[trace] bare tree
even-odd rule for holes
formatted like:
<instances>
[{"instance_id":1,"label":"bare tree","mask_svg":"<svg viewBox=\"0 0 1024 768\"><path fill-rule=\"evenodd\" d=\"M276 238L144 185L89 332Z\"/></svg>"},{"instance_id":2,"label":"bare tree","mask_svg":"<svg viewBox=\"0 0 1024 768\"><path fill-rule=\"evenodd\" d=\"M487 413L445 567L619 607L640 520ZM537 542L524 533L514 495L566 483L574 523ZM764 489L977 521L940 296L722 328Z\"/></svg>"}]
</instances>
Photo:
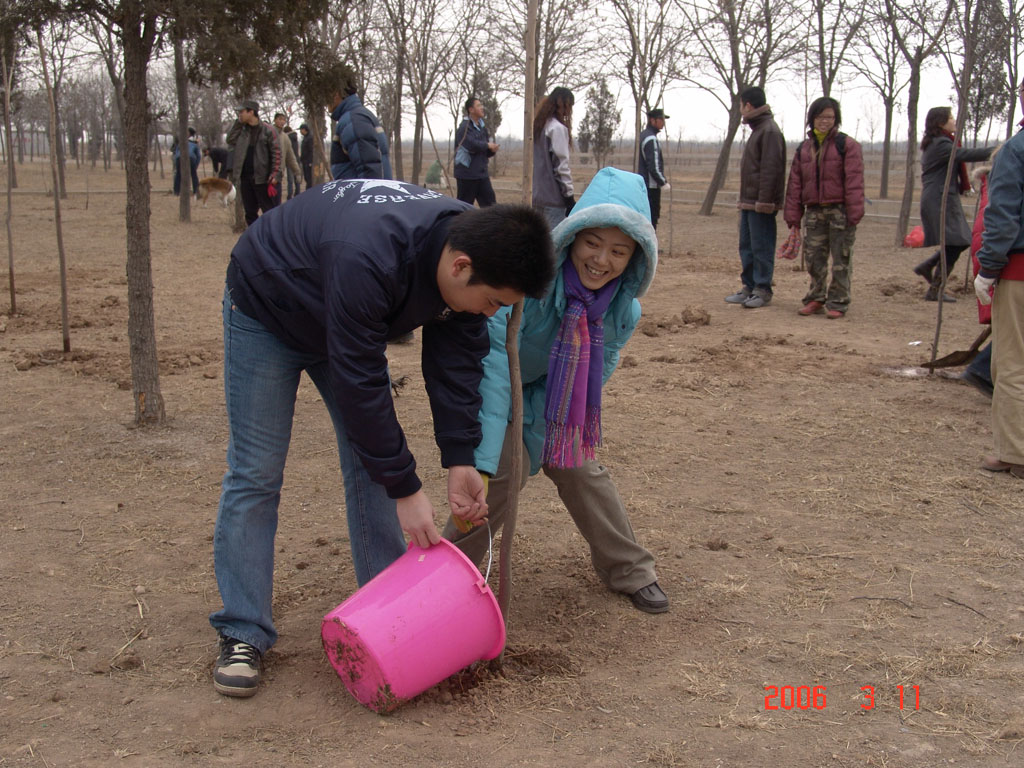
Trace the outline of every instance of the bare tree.
<instances>
[{"instance_id":1,"label":"bare tree","mask_svg":"<svg viewBox=\"0 0 1024 768\"><path fill-rule=\"evenodd\" d=\"M822 96L830 96L832 88L842 68L848 64L848 54L859 35L865 19L866 9L866 0L811 0L810 8L812 43L810 47L815 55L812 60L820 78Z\"/></svg>"},{"instance_id":2,"label":"bare tree","mask_svg":"<svg viewBox=\"0 0 1024 768\"><path fill-rule=\"evenodd\" d=\"M674 0L611 0L621 31L626 34L612 36L616 60L625 68L625 79L633 96L634 110L634 135L633 168L637 165L640 135L643 129L643 113L661 103L668 82L678 75L687 35L686 28L673 16Z\"/></svg>"},{"instance_id":3,"label":"bare tree","mask_svg":"<svg viewBox=\"0 0 1024 768\"><path fill-rule=\"evenodd\" d=\"M48 72L46 50L40 25L36 27L36 37L42 77L47 95L50 109L49 151L53 185L54 218L58 256L58 268L61 302L62 349L66 353L71 352L68 312L67 281L66 261L63 238L59 183L57 148L58 138L58 126L55 94Z\"/></svg>"},{"instance_id":4,"label":"bare tree","mask_svg":"<svg viewBox=\"0 0 1024 768\"><path fill-rule=\"evenodd\" d=\"M458 16L445 23L441 12L444 7L451 13L451 9L440 0L407 0L409 11L406 21L408 32L409 52L407 60L407 78L414 105L414 132L411 182L419 184L423 161L423 136L427 108L436 95L441 83L451 73L451 64L459 48L460 37L467 20Z\"/></svg>"},{"instance_id":5,"label":"bare tree","mask_svg":"<svg viewBox=\"0 0 1024 768\"><path fill-rule=\"evenodd\" d=\"M713 176L699 211L700 215L712 215L716 197L726 178L732 144L741 122L739 93L748 86L764 86L770 72L792 61L801 50L806 36L803 32L806 24L798 9L786 0L676 0L694 42L695 64L680 79L710 93L728 112L728 124Z\"/></svg>"},{"instance_id":6,"label":"bare tree","mask_svg":"<svg viewBox=\"0 0 1024 768\"><path fill-rule=\"evenodd\" d=\"M140 3L127 0L84 0L72 4L78 12L87 16L108 46L105 61L113 81L117 68L112 57L115 47L121 51L123 58L124 87L123 98L118 100L123 121L127 188L126 203L126 240L129 320L128 331L136 425L163 423L165 416L164 400L160 389L154 315L150 233L151 192L147 163L148 131L147 86L146 79L149 63L157 49L166 11L156 3Z\"/></svg>"},{"instance_id":7,"label":"bare tree","mask_svg":"<svg viewBox=\"0 0 1024 768\"><path fill-rule=\"evenodd\" d=\"M851 64L879 95L884 109L884 129L881 174L879 193L880 199L887 199L892 147L892 133L896 100L908 82L900 78L902 55L896 42L893 27L884 14L884 0L872 0L873 4L868 15L859 40L858 50L851 58Z\"/></svg>"},{"instance_id":8,"label":"bare tree","mask_svg":"<svg viewBox=\"0 0 1024 768\"><path fill-rule=\"evenodd\" d=\"M587 93L588 107L585 115L579 126L578 133L578 140L582 150L592 152L597 169L603 168L612 149L613 137L621 121L621 113L616 107L616 97L607 86L607 79L602 77L598 81L597 85L590 88Z\"/></svg>"},{"instance_id":9,"label":"bare tree","mask_svg":"<svg viewBox=\"0 0 1024 768\"><path fill-rule=\"evenodd\" d=\"M1011 137L1016 123L1015 118L1017 102L1017 89L1022 80L1020 67L1020 63L1024 46L1024 0L1003 0L1007 5L1006 15L1008 26L1008 36L1003 54L1006 71L1007 100L1009 105L1006 128L1006 140Z\"/></svg>"},{"instance_id":10,"label":"bare tree","mask_svg":"<svg viewBox=\"0 0 1024 768\"><path fill-rule=\"evenodd\" d=\"M393 79L390 83L391 108L388 112L390 125L385 128L392 137L391 156L393 175L398 179L405 179L401 131L402 115L402 99L404 92L404 80L407 69L407 53L409 42L409 33L406 20L410 11L410 5L416 0L383 0L383 7L388 23L388 40L392 53L392 65Z\"/></svg>"},{"instance_id":11,"label":"bare tree","mask_svg":"<svg viewBox=\"0 0 1024 768\"><path fill-rule=\"evenodd\" d=\"M954 0L945 0L944 4L937 5L933 0L882 0L882 12L892 31L893 39L903 56L905 62L909 67L909 77L907 99L908 136L904 190L897 225L895 243L901 245L907 232L917 173L917 136L918 106L922 69L925 62L935 54L943 39L943 30L951 15L954 7Z\"/></svg>"},{"instance_id":12,"label":"bare tree","mask_svg":"<svg viewBox=\"0 0 1024 768\"><path fill-rule=\"evenodd\" d=\"M607 60L608 39L602 34L604 26L598 12L599 0L539 0L535 27L536 73L533 85L535 102L531 109L556 85L576 89L590 85ZM499 63L493 74L497 86L517 96L523 96L526 72L523 54L523 43L527 30L527 5L517 0L493 0L485 18L485 27L491 34L487 44L495 53Z\"/></svg>"}]
</instances>

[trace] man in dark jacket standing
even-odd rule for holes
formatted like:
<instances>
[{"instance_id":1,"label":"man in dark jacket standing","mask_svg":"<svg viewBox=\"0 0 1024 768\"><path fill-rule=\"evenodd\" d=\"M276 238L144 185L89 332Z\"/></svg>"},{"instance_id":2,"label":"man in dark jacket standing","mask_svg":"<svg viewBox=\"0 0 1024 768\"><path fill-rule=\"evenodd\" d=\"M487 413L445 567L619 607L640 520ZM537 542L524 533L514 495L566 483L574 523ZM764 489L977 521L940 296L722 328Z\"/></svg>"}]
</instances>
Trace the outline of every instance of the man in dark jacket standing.
<instances>
[{"instance_id":1,"label":"man in dark jacket standing","mask_svg":"<svg viewBox=\"0 0 1024 768\"><path fill-rule=\"evenodd\" d=\"M331 156L331 171L333 179L392 179L387 138L383 128L375 115L363 105L357 91L356 79L352 77L343 86L344 96L341 91L334 92L331 116L335 128L332 139Z\"/></svg>"},{"instance_id":2,"label":"man in dark jacket standing","mask_svg":"<svg viewBox=\"0 0 1024 768\"><path fill-rule=\"evenodd\" d=\"M726 302L752 308L767 306L771 302L776 240L776 212L783 208L786 172L785 140L773 117L762 88L754 86L746 89L740 94L742 119L751 129L741 161L739 204L740 214L740 232L739 247L742 269L741 273L742 289L726 297Z\"/></svg>"},{"instance_id":3,"label":"man in dark jacket standing","mask_svg":"<svg viewBox=\"0 0 1024 768\"><path fill-rule=\"evenodd\" d=\"M345 489L345 504L357 583L363 585L406 551L404 532L423 549L440 541L432 505L422 486L393 404L386 353L387 342L422 325L422 371L443 466L448 468L448 503L453 514L473 523L487 514L486 490L472 458L482 435L478 421L483 360L489 348L486 318L526 296L540 297L554 276L553 250L545 219L526 206L496 206L480 211L434 191L390 180L337 180L312 190L263 216L241 236L230 255L223 306L225 390L229 431L227 461L214 536L215 572L224 607L209 618L221 636L221 652L214 669L214 688L226 695L244 697L257 693L261 657L278 639L271 613L276 526L284 469L300 377L304 371L319 390L335 428Z\"/></svg>"},{"instance_id":4,"label":"man in dark jacket standing","mask_svg":"<svg viewBox=\"0 0 1024 768\"><path fill-rule=\"evenodd\" d=\"M660 216L661 194L663 189L667 190L671 188L664 174L663 157L657 135L665 126L665 121L669 118L662 109L658 108L647 112L648 122L647 128L640 134L640 149L636 172L644 178L647 186L652 225L656 228Z\"/></svg>"},{"instance_id":5,"label":"man in dark jacket standing","mask_svg":"<svg viewBox=\"0 0 1024 768\"><path fill-rule=\"evenodd\" d=\"M465 105L467 116L456 130L456 148L454 174L457 184L457 198L471 205L477 201L482 209L497 203L488 172L488 161L498 152L499 145L490 141L489 134L484 122L485 109L479 99L470 96Z\"/></svg>"},{"instance_id":6,"label":"man in dark jacket standing","mask_svg":"<svg viewBox=\"0 0 1024 768\"><path fill-rule=\"evenodd\" d=\"M238 118L228 132L226 141L233 154L232 180L242 199L247 225L251 225L258 217L261 210L264 214L276 205L277 188L281 180L281 152L277 136L272 126L260 120L258 102L246 101L236 108Z\"/></svg>"},{"instance_id":7,"label":"man in dark jacket standing","mask_svg":"<svg viewBox=\"0 0 1024 768\"><path fill-rule=\"evenodd\" d=\"M299 155L299 160L307 191L312 185L312 176L314 157L313 139L307 123L301 123L299 130L301 137L301 141Z\"/></svg>"}]
</instances>

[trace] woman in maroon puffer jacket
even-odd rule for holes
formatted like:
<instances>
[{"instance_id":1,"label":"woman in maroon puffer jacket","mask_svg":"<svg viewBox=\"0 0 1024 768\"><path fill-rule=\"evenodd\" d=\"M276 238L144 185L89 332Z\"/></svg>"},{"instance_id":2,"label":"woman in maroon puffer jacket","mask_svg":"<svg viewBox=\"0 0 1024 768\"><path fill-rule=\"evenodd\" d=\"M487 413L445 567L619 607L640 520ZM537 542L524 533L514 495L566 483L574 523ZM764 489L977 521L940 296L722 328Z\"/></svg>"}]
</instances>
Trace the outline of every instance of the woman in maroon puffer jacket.
<instances>
[{"instance_id":1,"label":"woman in maroon puffer jacket","mask_svg":"<svg viewBox=\"0 0 1024 768\"><path fill-rule=\"evenodd\" d=\"M863 151L856 141L838 131L841 121L840 104L834 99L822 96L811 104L807 116L808 136L796 153L791 167L785 201L784 220L791 229L799 228L802 219L805 225L804 256L811 283L798 314L806 316L827 310L827 318L838 319L845 315L851 300L851 256L857 226L864 213ZM832 276L829 284L829 255L832 259Z\"/></svg>"}]
</instances>

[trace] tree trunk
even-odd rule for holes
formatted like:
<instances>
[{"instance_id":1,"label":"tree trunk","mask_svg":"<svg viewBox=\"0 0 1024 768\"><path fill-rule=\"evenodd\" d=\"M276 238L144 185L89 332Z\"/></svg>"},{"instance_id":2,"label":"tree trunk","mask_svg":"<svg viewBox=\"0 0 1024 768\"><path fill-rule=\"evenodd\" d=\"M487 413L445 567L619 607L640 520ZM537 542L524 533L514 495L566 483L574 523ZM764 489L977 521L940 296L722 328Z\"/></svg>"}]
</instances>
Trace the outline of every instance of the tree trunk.
<instances>
[{"instance_id":1,"label":"tree trunk","mask_svg":"<svg viewBox=\"0 0 1024 768\"><path fill-rule=\"evenodd\" d=\"M128 284L128 331L136 425L163 423L165 416L164 401L160 390L158 361L156 345L150 241L151 190L146 160L148 123L146 74L151 48L141 37L141 18L124 20L123 47L125 68L124 131L127 186L126 209L127 278Z\"/></svg>"},{"instance_id":2,"label":"tree trunk","mask_svg":"<svg viewBox=\"0 0 1024 768\"><path fill-rule=\"evenodd\" d=\"M54 140L51 145L56 155L60 198L68 199L65 176L65 169L66 157L64 149L63 133L60 129L60 111L58 94L55 86L53 95L54 111Z\"/></svg>"},{"instance_id":3,"label":"tree trunk","mask_svg":"<svg viewBox=\"0 0 1024 768\"><path fill-rule=\"evenodd\" d=\"M405 180L401 129L402 119L402 102L405 61L406 57L404 47L400 45L394 66L396 79L394 94L394 102L392 108L392 118L394 122L393 137L393 145L390 152L393 175L396 180Z\"/></svg>"},{"instance_id":4,"label":"tree trunk","mask_svg":"<svg viewBox=\"0 0 1024 768\"><path fill-rule=\"evenodd\" d=\"M58 257L61 304L62 350L66 353L71 352L68 312L66 261L63 242L57 150L57 126L56 105L53 88L49 79L45 50L40 27L36 27L36 35L43 79L48 100L50 124L49 129L49 152L53 186L54 216Z\"/></svg>"},{"instance_id":5,"label":"tree trunk","mask_svg":"<svg viewBox=\"0 0 1024 768\"><path fill-rule=\"evenodd\" d=\"M885 115L884 120L885 130L883 142L881 176L879 192L879 199L888 199L889 174L892 148L891 136L893 120L893 113L894 105L892 99L884 100Z\"/></svg>"},{"instance_id":6,"label":"tree trunk","mask_svg":"<svg viewBox=\"0 0 1024 768\"><path fill-rule=\"evenodd\" d=\"M5 56L0 55L0 61L2 61L2 70L4 97L4 126L6 139L8 172L8 182L12 190L18 188L14 157L14 144L12 143L13 135L11 120L10 88L13 80L13 58L11 68L8 68L7 60Z\"/></svg>"},{"instance_id":7,"label":"tree trunk","mask_svg":"<svg viewBox=\"0 0 1024 768\"><path fill-rule=\"evenodd\" d=\"M422 168L423 140L423 111L420 105L416 104L416 114L414 126L414 136L412 166L412 177L411 182L418 185Z\"/></svg>"},{"instance_id":8,"label":"tree trunk","mask_svg":"<svg viewBox=\"0 0 1024 768\"><path fill-rule=\"evenodd\" d=\"M895 243L897 247L901 246L909 228L909 221L915 185L916 174L917 142L916 134L917 128L917 116L920 84L921 60L917 58L910 63L911 69L908 92L908 136L906 160L905 181L900 211L898 217Z\"/></svg>"},{"instance_id":9,"label":"tree trunk","mask_svg":"<svg viewBox=\"0 0 1024 768\"><path fill-rule=\"evenodd\" d=\"M184 62L183 45L179 32L176 27L173 36L175 84L176 89L178 113L177 130L179 152L178 171L180 180L179 197L179 222L190 222L190 210L192 194L191 167L190 150L188 138L189 107L188 100L188 80Z\"/></svg>"},{"instance_id":10,"label":"tree trunk","mask_svg":"<svg viewBox=\"0 0 1024 768\"><path fill-rule=\"evenodd\" d=\"M734 105L730 111L727 132L718 156L714 173L699 211L699 215L708 216L712 215L717 194L724 184L727 175L732 145L740 124L740 114L738 105Z\"/></svg>"},{"instance_id":11,"label":"tree trunk","mask_svg":"<svg viewBox=\"0 0 1024 768\"><path fill-rule=\"evenodd\" d=\"M3 78L4 88L4 106L7 159L7 200L6 229L8 249L10 305L10 315L13 316L17 312L16 299L14 263L14 250L12 226L12 198L13 190L16 186L15 166L13 148L11 142L12 134L10 116L10 83L6 57L0 54L0 72Z\"/></svg>"}]
</instances>

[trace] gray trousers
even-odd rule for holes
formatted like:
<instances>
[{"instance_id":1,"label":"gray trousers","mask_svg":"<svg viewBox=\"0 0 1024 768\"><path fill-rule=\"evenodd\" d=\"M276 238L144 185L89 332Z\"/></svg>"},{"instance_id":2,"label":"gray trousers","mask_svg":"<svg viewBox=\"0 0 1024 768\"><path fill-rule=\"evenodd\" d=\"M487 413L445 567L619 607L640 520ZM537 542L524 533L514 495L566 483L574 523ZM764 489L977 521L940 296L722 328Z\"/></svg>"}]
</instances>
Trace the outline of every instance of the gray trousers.
<instances>
[{"instance_id":1,"label":"gray trousers","mask_svg":"<svg viewBox=\"0 0 1024 768\"><path fill-rule=\"evenodd\" d=\"M543 467L543 471L554 483L560 497L580 532L589 544L593 566L601 581L613 591L631 594L655 581L654 559L651 553L637 542L625 508L607 469L596 461L585 461L581 467L566 469ZM507 432L497 472L489 481L487 500L491 530L496 534L503 524L508 508L507 502L510 477L512 439ZM452 541L475 563L480 564L488 549L488 526L481 526L466 534L461 534L449 519L442 535ZM529 476L529 458L524 446L520 488L524 487Z\"/></svg>"}]
</instances>

